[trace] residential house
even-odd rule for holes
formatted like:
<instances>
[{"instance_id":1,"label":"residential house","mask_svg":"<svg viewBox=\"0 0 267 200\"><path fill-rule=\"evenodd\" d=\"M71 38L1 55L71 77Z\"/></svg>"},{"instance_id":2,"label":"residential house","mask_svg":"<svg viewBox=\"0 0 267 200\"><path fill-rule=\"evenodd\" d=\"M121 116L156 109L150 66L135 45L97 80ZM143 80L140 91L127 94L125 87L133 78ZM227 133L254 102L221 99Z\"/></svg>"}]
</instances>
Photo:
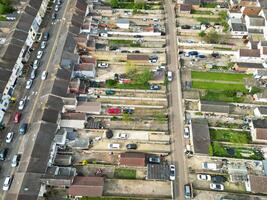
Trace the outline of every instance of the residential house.
<instances>
[{"instance_id":1,"label":"residential house","mask_svg":"<svg viewBox=\"0 0 267 200\"><path fill-rule=\"evenodd\" d=\"M96 75L95 65L92 63L81 63L83 64L79 64L75 66L73 74L75 75L72 75L76 78L81 78L90 79L90 78L94 79Z\"/></svg>"},{"instance_id":2,"label":"residential house","mask_svg":"<svg viewBox=\"0 0 267 200\"><path fill-rule=\"evenodd\" d=\"M262 9L261 7L243 7L242 6L241 11L243 15L252 16L258 16L260 12Z\"/></svg>"},{"instance_id":3,"label":"residential house","mask_svg":"<svg viewBox=\"0 0 267 200\"><path fill-rule=\"evenodd\" d=\"M146 154L144 153L128 152L124 153L121 153L119 156L119 165L128 166L138 166L142 167L146 166Z\"/></svg>"},{"instance_id":4,"label":"residential house","mask_svg":"<svg viewBox=\"0 0 267 200\"><path fill-rule=\"evenodd\" d=\"M250 124L251 135L253 143L254 142L262 142L266 143L267 141L267 120L261 119L255 119L257 120L252 120Z\"/></svg>"},{"instance_id":5,"label":"residential house","mask_svg":"<svg viewBox=\"0 0 267 200\"><path fill-rule=\"evenodd\" d=\"M254 78L257 79L265 79L263 80L267 79L267 70L263 69L265 70L258 69L260 70L256 70L253 74Z\"/></svg>"},{"instance_id":6,"label":"residential house","mask_svg":"<svg viewBox=\"0 0 267 200\"><path fill-rule=\"evenodd\" d=\"M252 33L263 34L263 30L265 26L265 19L261 16L253 15L249 15L251 16L246 15L244 18L246 23L247 28L249 33Z\"/></svg>"},{"instance_id":7,"label":"residential house","mask_svg":"<svg viewBox=\"0 0 267 200\"><path fill-rule=\"evenodd\" d=\"M201 1L199 0L184 0L183 3L189 5L193 6L192 7L192 9L198 9L200 7Z\"/></svg>"},{"instance_id":8,"label":"residential house","mask_svg":"<svg viewBox=\"0 0 267 200\"><path fill-rule=\"evenodd\" d=\"M69 83L68 88L69 86L69 92L75 94L85 94L87 89L86 86L86 84L82 80L78 78L76 78L72 79Z\"/></svg>"},{"instance_id":9,"label":"residential house","mask_svg":"<svg viewBox=\"0 0 267 200\"><path fill-rule=\"evenodd\" d=\"M128 19L124 18L119 18L116 23L117 27L121 28L122 29L129 29L130 25L130 23Z\"/></svg>"},{"instance_id":10,"label":"residential house","mask_svg":"<svg viewBox=\"0 0 267 200\"><path fill-rule=\"evenodd\" d=\"M267 89L264 89L263 92L257 93L253 95L253 97L254 101L259 102L265 102L263 103L267 102Z\"/></svg>"},{"instance_id":11,"label":"residential house","mask_svg":"<svg viewBox=\"0 0 267 200\"><path fill-rule=\"evenodd\" d=\"M239 6L246 7L255 7L260 6L258 4L258 0L240 0L239 5Z\"/></svg>"},{"instance_id":12,"label":"residential house","mask_svg":"<svg viewBox=\"0 0 267 200\"><path fill-rule=\"evenodd\" d=\"M242 62L236 62L234 65L233 69L239 72L250 73L255 73L255 71L259 70L260 68L260 70L265 68L264 64L262 63L258 63Z\"/></svg>"},{"instance_id":13,"label":"residential house","mask_svg":"<svg viewBox=\"0 0 267 200\"><path fill-rule=\"evenodd\" d=\"M254 109L254 113L255 117L259 118L263 118L267 117L267 107L257 107Z\"/></svg>"},{"instance_id":14,"label":"residential house","mask_svg":"<svg viewBox=\"0 0 267 200\"><path fill-rule=\"evenodd\" d=\"M249 62L253 62L253 61L257 62L261 62L262 60L261 61L261 56L260 49L241 49L239 50L238 61L247 62L245 61Z\"/></svg>"},{"instance_id":15,"label":"residential house","mask_svg":"<svg viewBox=\"0 0 267 200\"><path fill-rule=\"evenodd\" d=\"M192 5L188 4L180 4L179 7L179 12L182 14L190 14L192 9Z\"/></svg>"},{"instance_id":16,"label":"residential house","mask_svg":"<svg viewBox=\"0 0 267 200\"><path fill-rule=\"evenodd\" d=\"M263 176L249 175L250 187L250 192L255 193L263 194L267 194L267 186L266 188L267 180L267 176Z\"/></svg>"},{"instance_id":17,"label":"residential house","mask_svg":"<svg viewBox=\"0 0 267 200\"><path fill-rule=\"evenodd\" d=\"M194 153L200 155L209 155L210 137L210 135L208 123L206 119L192 119L191 126L192 126L191 131L192 129L192 133L193 151Z\"/></svg>"},{"instance_id":18,"label":"residential house","mask_svg":"<svg viewBox=\"0 0 267 200\"><path fill-rule=\"evenodd\" d=\"M71 128L79 129L83 129L87 120L86 118L87 118L85 113L79 113L73 112L75 113L63 113L61 114L60 127Z\"/></svg>"},{"instance_id":19,"label":"residential house","mask_svg":"<svg viewBox=\"0 0 267 200\"><path fill-rule=\"evenodd\" d=\"M247 28L245 23L243 23L243 20L238 18L230 18L228 24L229 22L230 32L232 36L233 37L237 38L241 38L248 35L248 33Z\"/></svg>"},{"instance_id":20,"label":"residential house","mask_svg":"<svg viewBox=\"0 0 267 200\"><path fill-rule=\"evenodd\" d=\"M90 114L97 115L101 114L101 103L99 102L91 102L79 101L78 103L75 111L77 112Z\"/></svg>"},{"instance_id":21,"label":"residential house","mask_svg":"<svg viewBox=\"0 0 267 200\"><path fill-rule=\"evenodd\" d=\"M243 17L243 15L239 7L234 7L236 8L232 8L228 10L228 15L229 19L242 19Z\"/></svg>"},{"instance_id":22,"label":"residential house","mask_svg":"<svg viewBox=\"0 0 267 200\"><path fill-rule=\"evenodd\" d=\"M74 198L83 197L94 197L101 196L103 195L104 183L104 179L103 177L99 177L81 176L76 176L73 181L73 182L70 187L69 186L68 193L69 197L76 197Z\"/></svg>"}]
</instances>

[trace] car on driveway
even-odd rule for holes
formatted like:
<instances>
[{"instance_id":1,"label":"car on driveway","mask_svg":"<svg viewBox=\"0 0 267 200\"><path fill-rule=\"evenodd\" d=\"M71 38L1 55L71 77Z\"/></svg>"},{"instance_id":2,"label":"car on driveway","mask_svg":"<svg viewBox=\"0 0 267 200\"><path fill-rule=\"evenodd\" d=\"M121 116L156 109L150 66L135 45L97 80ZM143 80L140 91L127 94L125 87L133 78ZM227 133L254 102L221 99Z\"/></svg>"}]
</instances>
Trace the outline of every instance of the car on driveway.
<instances>
[{"instance_id":1,"label":"car on driveway","mask_svg":"<svg viewBox=\"0 0 267 200\"><path fill-rule=\"evenodd\" d=\"M38 51L37 55L37 59L40 59L42 57L43 53L43 51L39 50L41 51Z\"/></svg>"},{"instance_id":2,"label":"car on driveway","mask_svg":"<svg viewBox=\"0 0 267 200\"><path fill-rule=\"evenodd\" d=\"M190 136L190 130L188 126L187 125L184 129L184 138L188 139Z\"/></svg>"},{"instance_id":3,"label":"car on driveway","mask_svg":"<svg viewBox=\"0 0 267 200\"><path fill-rule=\"evenodd\" d=\"M10 187L13 179L13 176L6 176L4 181L2 189L5 191L9 190Z\"/></svg>"},{"instance_id":4,"label":"car on driveway","mask_svg":"<svg viewBox=\"0 0 267 200\"><path fill-rule=\"evenodd\" d=\"M6 141L5 139L6 143L11 143L13 139L14 135L14 132L9 132L6 137Z\"/></svg>"},{"instance_id":5,"label":"car on driveway","mask_svg":"<svg viewBox=\"0 0 267 200\"><path fill-rule=\"evenodd\" d=\"M101 62L103 63L98 63L97 67L98 65L98 68L108 68L109 66L109 64L107 63Z\"/></svg>"},{"instance_id":6,"label":"car on driveway","mask_svg":"<svg viewBox=\"0 0 267 200\"><path fill-rule=\"evenodd\" d=\"M211 176L207 174L197 174L197 179L199 180L210 181L211 180Z\"/></svg>"},{"instance_id":7,"label":"car on driveway","mask_svg":"<svg viewBox=\"0 0 267 200\"><path fill-rule=\"evenodd\" d=\"M46 41L42 41L41 44L41 49L45 49L46 47Z\"/></svg>"},{"instance_id":8,"label":"car on driveway","mask_svg":"<svg viewBox=\"0 0 267 200\"><path fill-rule=\"evenodd\" d=\"M30 90L29 89L31 88L33 81L34 80L30 79L26 82L26 89Z\"/></svg>"},{"instance_id":9,"label":"car on driveway","mask_svg":"<svg viewBox=\"0 0 267 200\"><path fill-rule=\"evenodd\" d=\"M26 102L26 95L19 103L18 110L23 110Z\"/></svg>"},{"instance_id":10,"label":"car on driveway","mask_svg":"<svg viewBox=\"0 0 267 200\"><path fill-rule=\"evenodd\" d=\"M211 183L210 185L210 189L219 191L223 191L224 189L224 185L217 183Z\"/></svg>"},{"instance_id":11,"label":"car on driveway","mask_svg":"<svg viewBox=\"0 0 267 200\"><path fill-rule=\"evenodd\" d=\"M154 85L150 85L150 90L160 90L160 86L158 85L152 84Z\"/></svg>"},{"instance_id":12,"label":"car on driveway","mask_svg":"<svg viewBox=\"0 0 267 200\"><path fill-rule=\"evenodd\" d=\"M107 111L107 113L113 115L117 115L121 113L121 109L119 108L108 108Z\"/></svg>"},{"instance_id":13,"label":"car on driveway","mask_svg":"<svg viewBox=\"0 0 267 200\"><path fill-rule=\"evenodd\" d=\"M175 165L170 165L170 176L169 177L171 181L174 181L175 179L176 174Z\"/></svg>"},{"instance_id":14,"label":"car on driveway","mask_svg":"<svg viewBox=\"0 0 267 200\"><path fill-rule=\"evenodd\" d=\"M21 118L21 113L20 112L16 112L14 118L14 123L19 123L19 122Z\"/></svg>"},{"instance_id":15,"label":"car on driveway","mask_svg":"<svg viewBox=\"0 0 267 200\"><path fill-rule=\"evenodd\" d=\"M118 138L121 139L127 139L128 137L127 133L119 133Z\"/></svg>"},{"instance_id":16,"label":"car on driveway","mask_svg":"<svg viewBox=\"0 0 267 200\"><path fill-rule=\"evenodd\" d=\"M130 144L127 144L126 147L128 149L133 149L133 150L137 149L137 144L132 144L134 143Z\"/></svg>"},{"instance_id":17,"label":"car on driveway","mask_svg":"<svg viewBox=\"0 0 267 200\"><path fill-rule=\"evenodd\" d=\"M227 179L227 178L223 176L217 175L213 175L215 176L211 176L211 178L212 182L217 183L222 183L228 180Z\"/></svg>"},{"instance_id":18,"label":"car on driveway","mask_svg":"<svg viewBox=\"0 0 267 200\"><path fill-rule=\"evenodd\" d=\"M148 162L152 164L160 164L161 160L159 156L152 155L148 157Z\"/></svg>"},{"instance_id":19,"label":"car on driveway","mask_svg":"<svg viewBox=\"0 0 267 200\"><path fill-rule=\"evenodd\" d=\"M120 144L116 144L112 143L114 144L108 144L108 149L119 149L120 148Z\"/></svg>"},{"instance_id":20,"label":"car on driveway","mask_svg":"<svg viewBox=\"0 0 267 200\"><path fill-rule=\"evenodd\" d=\"M134 109L130 108L124 108L123 111L124 114L133 114L134 113Z\"/></svg>"}]
</instances>

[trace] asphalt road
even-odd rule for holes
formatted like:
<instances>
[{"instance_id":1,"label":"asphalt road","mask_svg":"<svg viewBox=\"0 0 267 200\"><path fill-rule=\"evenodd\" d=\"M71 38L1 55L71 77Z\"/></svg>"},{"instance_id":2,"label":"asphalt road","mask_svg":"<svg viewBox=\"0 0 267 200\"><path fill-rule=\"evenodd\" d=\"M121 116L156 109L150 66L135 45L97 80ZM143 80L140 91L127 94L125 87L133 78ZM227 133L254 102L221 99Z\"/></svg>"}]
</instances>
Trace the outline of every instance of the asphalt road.
<instances>
[{"instance_id":1,"label":"asphalt road","mask_svg":"<svg viewBox=\"0 0 267 200\"><path fill-rule=\"evenodd\" d=\"M62 27L64 23L64 15L66 15L67 9L68 0L65 0L61 6L61 8L58 13L58 19L54 21L51 20L51 16L54 11L53 9L45 15L40 31L43 32L47 31L50 33L50 37L48 41L42 57L40 60L41 64L37 71L37 75L30 90L25 89L25 84L29 77L19 79L18 84L15 90L17 94L17 100L16 104L12 106L9 110L11 117L8 124L6 124L6 128L1 137L1 141L0 148L8 148L8 152L7 157L5 161L0 161L0 186L1 188L5 177L10 175L14 175L17 169L11 167L11 160L14 154L22 154L24 145L28 141L24 141L25 136L20 136L18 133L19 124L13 123L13 118L17 110L18 112L18 103L22 97L27 96L28 99L22 112L21 110L22 116L20 122L20 124L24 122L29 123L29 129L31 123L33 120L34 113L36 113L36 106L39 101L41 91L46 81L42 81L41 78L42 71L53 72L54 68L52 61L54 61L52 58L56 56L55 53L59 37L59 35L63 33ZM5 143L6 134L11 131L15 133L13 140L10 144ZM36 59L37 52L40 50L39 46L32 52L30 58L30 62ZM0 188L0 198L4 200L6 192L1 189ZM48 73L48 78L50 76ZM31 69L28 71L31 72Z\"/></svg>"},{"instance_id":2,"label":"asphalt road","mask_svg":"<svg viewBox=\"0 0 267 200\"><path fill-rule=\"evenodd\" d=\"M172 136L172 144L171 146L172 152L171 156L173 164L175 164L176 168L176 179L173 183L173 199L177 199L181 200L184 199L184 184L186 184L188 180L186 160L184 154L183 128L183 114L182 97L180 77L180 73L178 59L177 42L175 16L174 5L171 0L165 0L166 24L167 50L168 69L174 73L173 81L169 85L169 92L168 96L169 104L169 125Z\"/></svg>"}]
</instances>

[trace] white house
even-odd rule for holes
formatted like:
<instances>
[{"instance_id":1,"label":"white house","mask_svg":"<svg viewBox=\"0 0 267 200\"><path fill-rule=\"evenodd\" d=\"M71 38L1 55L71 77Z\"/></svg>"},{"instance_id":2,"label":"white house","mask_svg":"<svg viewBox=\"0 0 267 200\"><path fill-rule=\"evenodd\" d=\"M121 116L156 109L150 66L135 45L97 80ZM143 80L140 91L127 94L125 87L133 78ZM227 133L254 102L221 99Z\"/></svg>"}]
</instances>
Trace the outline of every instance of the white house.
<instances>
[{"instance_id":1,"label":"white house","mask_svg":"<svg viewBox=\"0 0 267 200\"><path fill-rule=\"evenodd\" d=\"M74 69L74 77L78 77L91 78L95 78L96 75L95 64L91 63L81 63L83 64L76 65Z\"/></svg>"}]
</instances>

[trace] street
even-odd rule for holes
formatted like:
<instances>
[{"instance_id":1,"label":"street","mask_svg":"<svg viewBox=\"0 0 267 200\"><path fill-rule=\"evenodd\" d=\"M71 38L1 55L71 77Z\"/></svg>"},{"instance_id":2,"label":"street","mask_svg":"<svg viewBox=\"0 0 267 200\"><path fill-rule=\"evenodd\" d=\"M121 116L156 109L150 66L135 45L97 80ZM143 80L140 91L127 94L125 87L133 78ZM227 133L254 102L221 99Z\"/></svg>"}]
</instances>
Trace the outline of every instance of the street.
<instances>
[{"instance_id":1,"label":"street","mask_svg":"<svg viewBox=\"0 0 267 200\"><path fill-rule=\"evenodd\" d=\"M180 71L178 67L178 59L176 33L176 27L174 6L171 0L165 0L166 24L167 46L167 53L168 69L173 72L174 76L169 88L170 89L168 99L169 97L169 125L170 131L172 135L172 161L176 168L176 179L173 183L173 199L184 199L184 184L188 183L187 171L186 162L184 155L183 129L183 116L182 97L180 77Z\"/></svg>"},{"instance_id":2,"label":"street","mask_svg":"<svg viewBox=\"0 0 267 200\"><path fill-rule=\"evenodd\" d=\"M41 80L41 75L43 71L48 71L48 80L55 70L55 62L59 63L61 57L56 55L58 41L63 34L64 17L67 13L69 1L64 1L58 13L58 18L52 22L51 17L53 11L54 13L54 9L47 13L40 28L40 32L49 32L50 36L45 49L44 50L44 54L40 60L40 65L37 70L37 74L33 82L32 86L30 90L25 89L25 84L29 77L30 73L25 73L28 75L19 79L17 84L15 93L17 100L15 104L10 107L9 112L10 119L9 119L5 129L1 136L2 141L1 145L1 149L8 148L8 153L5 161L0 162L1 171L0 176L0 183L2 187L5 176L14 175L16 171L19 167L11 168L11 162L13 155L18 154L22 154L24 150L27 139L27 132L25 136L19 135L18 130L20 124L25 123L29 123L28 129L32 128L31 127L31 123L35 121L36 114L37 110L36 105L38 105L39 100L43 91L43 85L45 85L46 81ZM20 123L16 124L13 121L15 113L18 111L18 104L21 99L26 96L27 98L26 103L24 109L21 111L22 115ZM14 132L14 138L10 144L5 143L5 138L8 132L12 132L10 131ZM40 42L37 47L31 54L31 56L28 62L30 63L36 59L36 55L40 48ZM0 194L0 198L4 200L6 193L1 190ZM31 72L31 67L28 71ZM61 46L65 45L63 43Z\"/></svg>"}]
</instances>

